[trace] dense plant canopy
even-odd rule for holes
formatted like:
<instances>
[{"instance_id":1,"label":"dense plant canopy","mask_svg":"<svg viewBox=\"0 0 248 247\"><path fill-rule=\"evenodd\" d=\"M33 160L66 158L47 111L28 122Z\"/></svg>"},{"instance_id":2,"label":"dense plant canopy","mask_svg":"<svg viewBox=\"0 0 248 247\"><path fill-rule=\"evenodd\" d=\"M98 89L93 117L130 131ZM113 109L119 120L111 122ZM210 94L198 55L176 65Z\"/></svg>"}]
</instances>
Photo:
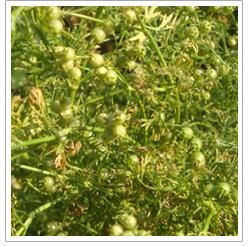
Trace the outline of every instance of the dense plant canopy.
<instances>
[{"instance_id":1,"label":"dense plant canopy","mask_svg":"<svg viewBox=\"0 0 248 247\"><path fill-rule=\"evenodd\" d=\"M12 7L11 72L12 103L11 107L12 153L12 235L91 236L103 235L146 236L211 235L218 236L237 235L238 218L237 193L238 175L237 171L238 157L238 58L237 54L238 12L237 7L189 7Z\"/></svg>"}]
</instances>

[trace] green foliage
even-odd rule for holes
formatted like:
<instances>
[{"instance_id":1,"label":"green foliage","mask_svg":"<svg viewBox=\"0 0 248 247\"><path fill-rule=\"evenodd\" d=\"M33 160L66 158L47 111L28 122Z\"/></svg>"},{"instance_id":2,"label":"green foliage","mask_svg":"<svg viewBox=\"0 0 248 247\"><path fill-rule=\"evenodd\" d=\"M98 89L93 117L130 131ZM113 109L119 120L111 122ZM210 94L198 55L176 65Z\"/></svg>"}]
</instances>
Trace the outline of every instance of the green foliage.
<instances>
[{"instance_id":1,"label":"green foliage","mask_svg":"<svg viewBox=\"0 0 248 247\"><path fill-rule=\"evenodd\" d=\"M238 57L237 37L238 33L237 9L232 7L86 7L12 7L12 55L12 103L11 107L12 137L12 235L54 235L61 236L108 235L145 236L210 235L217 236L238 235L237 189L238 179L237 167L238 159Z\"/></svg>"}]
</instances>

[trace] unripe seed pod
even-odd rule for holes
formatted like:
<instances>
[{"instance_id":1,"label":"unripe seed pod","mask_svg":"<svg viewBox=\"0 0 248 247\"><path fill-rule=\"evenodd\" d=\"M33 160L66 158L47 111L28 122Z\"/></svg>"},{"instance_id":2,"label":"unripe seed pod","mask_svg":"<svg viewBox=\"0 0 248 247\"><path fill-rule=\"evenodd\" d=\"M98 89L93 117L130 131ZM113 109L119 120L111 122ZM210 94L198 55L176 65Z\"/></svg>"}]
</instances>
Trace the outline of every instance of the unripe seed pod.
<instances>
[{"instance_id":1,"label":"unripe seed pod","mask_svg":"<svg viewBox=\"0 0 248 247\"><path fill-rule=\"evenodd\" d=\"M137 20L136 12L135 11L131 9L127 9L125 12L126 17L127 17L130 22L133 22Z\"/></svg>"},{"instance_id":2,"label":"unripe seed pod","mask_svg":"<svg viewBox=\"0 0 248 247\"><path fill-rule=\"evenodd\" d=\"M22 185L20 181L15 178L15 176L11 176L11 187L14 189L18 190L22 189Z\"/></svg>"},{"instance_id":3,"label":"unripe seed pod","mask_svg":"<svg viewBox=\"0 0 248 247\"><path fill-rule=\"evenodd\" d=\"M235 47L237 45L237 41L236 37L232 36L229 36L227 40L228 45L231 47Z\"/></svg>"},{"instance_id":4,"label":"unripe seed pod","mask_svg":"<svg viewBox=\"0 0 248 247\"><path fill-rule=\"evenodd\" d=\"M130 161L132 164L136 164L139 163L139 159L137 155L134 154L129 156Z\"/></svg>"},{"instance_id":5,"label":"unripe seed pod","mask_svg":"<svg viewBox=\"0 0 248 247\"><path fill-rule=\"evenodd\" d=\"M56 19L54 19L49 23L49 27L52 29L50 30L56 34L58 34L62 32L63 28L63 24L60 20Z\"/></svg>"},{"instance_id":6,"label":"unripe seed pod","mask_svg":"<svg viewBox=\"0 0 248 247\"><path fill-rule=\"evenodd\" d=\"M104 31L108 33L111 33L113 30L114 32L115 24L112 20L108 19L104 20L104 24L103 22L104 27Z\"/></svg>"},{"instance_id":7,"label":"unripe seed pod","mask_svg":"<svg viewBox=\"0 0 248 247\"><path fill-rule=\"evenodd\" d=\"M119 223L123 226L125 230L134 230L136 228L137 222L136 218L132 215L125 214L117 216L117 219Z\"/></svg>"},{"instance_id":8,"label":"unripe seed pod","mask_svg":"<svg viewBox=\"0 0 248 247\"><path fill-rule=\"evenodd\" d=\"M61 104L59 100L55 100L52 104L51 108L52 106L52 111L57 112L55 113L59 113L61 110L62 109Z\"/></svg>"},{"instance_id":9,"label":"unripe seed pod","mask_svg":"<svg viewBox=\"0 0 248 247\"><path fill-rule=\"evenodd\" d=\"M107 120L108 116L106 113L100 113L99 116L98 114L96 118L99 123L100 121L100 124L104 124Z\"/></svg>"},{"instance_id":10,"label":"unripe seed pod","mask_svg":"<svg viewBox=\"0 0 248 247\"><path fill-rule=\"evenodd\" d=\"M35 56L33 56L29 58L29 62L33 64L36 64L37 62L37 57Z\"/></svg>"},{"instance_id":11,"label":"unripe seed pod","mask_svg":"<svg viewBox=\"0 0 248 247\"><path fill-rule=\"evenodd\" d=\"M204 188L204 192L209 195L210 195L215 191L216 187L211 183L207 184Z\"/></svg>"},{"instance_id":12,"label":"unripe seed pod","mask_svg":"<svg viewBox=\"0 0 248 247\"><path fill-rule=\"evenodd\" d=\"M107 71L105 75L105 80L106 78L107 83L111 84L115 84L118 78L118 77L115 71L111 69Z\"/></svg>"},{"instance_id":13,"label":"unripe seed pod","mask_svg":"<svg viewBox=\"0 0 248 247\"><path fill-rule=\"evenodd\" d=\"M98 54L94 54L91 56L90 63L91 65L96 68L99 67L104 64L104 59L102 55Z\"/></svg>"},{"instance_id":14,"label":"unripe seed pod","mask_svg":"<svg viewBox=\"0 0 248 247\"><path fill-rule=\"evenodd\" d=\"M124 231L122 235L120 236L135 236L134 232L130 231Z\"/></svg>"},{"instance_id":15,"label":"unripe seed pod","mask_svg":"<svg viewBox=\"0 0 248 247\"><path fill-rule=\"evenodd\" d=\"M48 10L48 14L49 18L54 19L58 19L60 17L61 13L60 9L58 8L60 7L54 6L50 6Z\"/></svg>"},{"instance_id":16,"label":"unripe seed pod","mask_svg":"<svg viewBox=\"0 0 248 247\"><path fill-rule=\"evenodd\" d=\"M44 186L46 189L47 190L52 192L53 190L54 192L55 186L54 178L50 177L51 176L47 176L45 177L44 178Z\"/></svg>"},{"instance_id":17,"label":"unripe seed pod","mask_svg":"<svg viewBox=\"0 0 248 247\"><path fill-rule=\"evenodd\" d=\"M70 47L66 47L64 50L64 60L66 60L66 61L75 59L75 50L74 49Z\"/></svg>"},{"instance_id":18,"label":"unripe seed pod","mask_svg":"<svg viewBox=\"0 0 248 247\"><path fill-rule=\"evenodd\" d=\"M222 62L220 58L215 56L213 57L212 57L210 61L212 65L218 67Z\"/></svg>"},{"instance_id":19,"label":"unripe seed pod","mask_svg":"<svg viewBox=\"0 0 248 247\"><path fill-rule=\"evenodd\" d=\"M206 20L204 20L200 25L200 31L205 34L209 33L211 31L212 27L212 26L211 22L210 22Z\"/></svg>"},{"instance_id":20,"label":"unripe seed pod","mask_svg":"<svg viewBox=\"0 0 248 247\"><path fill-rule=\"evenodd\" d=\"M223 76L227 76L229 73L229 67L225 65L221 65L219 69L220 74Z\"/></svg>"},{"instance_id":21,"label":"unripe seed pod","mask_svg":"<svg viewBox=\"0 0 248 247\"><path fill-rule=\"evenodd\" d=\"M194 72L194 73L197 78L201 78L202 77L204 73L202 69L196 69Z\"/></svg>"},{"instance_id":22,"label":"unripe seed pod","mask_svg":"<svg viewBox=\"0 0 248 247\"><path fill-rule=\"evenodd\" d=\"M96 70L97 77L98 76L101 78L103 78L106 74L108 70L106 69L108 68L106 68L102 66L100 68L99 66Z\"/></svg>"},{"instance_id":23,"label":"unripe seed pod","mask_svg":"<svg viewBox=\"0 0 248 247\"><path fill-rule=\"evenodd\" d=\"M237 202L238 200L238 190L237 189L233 191L232 196L233 200Z\"/></svg>"},{"instance_id":24,"label":"unripe seed pod","mask_svg":"<svg viewBox=\"0 0 248 247\"><path fill-rule=\"evenodd\" d=\"M122 235L124 231L123 230L122 226L118 224L114 224L116 225L112 225L109 230L110 237L111 236L118 236Z\"/></svg>"},{"instance_id":25,"label":"unripe seed pod","mask_svg":"<svg viewBox=\"0 0 248 247\"><path fill-rule=\"evenodd\" d=\"M219 189L222 195L223 194L224 196L228 196L226 195L230 194L231 190L231 188L229 184L224 182L222 184L221 182L218 186Z\"/></svg>"},{"instance_id":26,"label":"unripe seed pod","mask_svg":"<svg viewBox=\"0 0 248 247\"><path fill-rule=\"evenodd\" d=\"M56 46L54 49L55 54L54 54L56 58L62 58L64 55L64 47L62 46Z\"/></svg>"},{"instance_id":27,"label":"unripe seed pod","mask_svg":"<svg viewBox=\"0 0 248 247\"><path fill-rule=\"evenodd\" d=\"M74 61L73 60L70 60L66 61L66 62L62 64L62 67L65 72L67 72L72 69L73 69L74 65Z\"/></svg>"},{"instance_id":28,"label":"unripe seed pod","mask_svg":"<svg viewBox=\"0 0 248 247\"><path fill-rule=\"evenodd\" d=\"M69 132L70 131L64 129L57 132L57 137L60 139L67 136Z\"/></svg>"},{"instance_id":29,"label":"unripe seed pod","mask_svg":"<svg viewBox=\"0 0 248 247\"><path fill-rule=\"evenodd\" d=\"M189 140L192 139L192 138L194 134L192 129L188 127L184 127L182 131L183 131L183 137L185 140Z\"/></svg>"},{"instance_id":30,"label":"unripe seed pod","mask_svg":"<svg viewBox=\"0 0 248 247\"><path fill-rule=\"evenodd\" d=\"M131 60L132 61L128 61L126 64L127 70L130 72L134 70L137 66L137 63L135 61Z\"/></svg>"},{"instance_id":31,"label":"unripe seed pod","mask_svg":"<svg viewBox=\"0 0 248 247\"><path fill-rule=\"evenodd\" d=\"M202 140L201 139L197 137L193 137L191 141L191 143L193 147L194 150L200 150L202 147Z\"/></svg>"},{"instance_id":32,"label":"unripe seed pod","mask_svg":"<svg viewBox=\"0 0 248 247\"><path fill-rule=\"evenodd\" d=\"M72 68L72 69L68 71L68 75L69 79L73 80L78 81L81 79L82 73L80 69L76 67Z\"/></svg>"},{"instance_id":33,"label":"unripe seed pod","mask_svg":"<svg viewBox=\"0 0 248 247\"><path fill-rule=\"evenodd\" d=\"M73 112L71 108L69 108L67 109L60 113L60 114L64 120L71 120L73 117Z\"/></svg>"},{"instance_id":34,"label":"unripe seed pod","mask_svg":"<svg viewBox=\"0 0 248 247\"><path fill-rule=\"evenodd\" d=\"M213 80L217 78L218 76L217 71L213 69L212 70L211 68L207 70L207 74L208 78Z\"/></svg>"},{"instance_id":35,"label":"unripe seed pod","mask_svg":"<svg viewBox=\"0 0 248 247\"><path fill-rule=\"evenodd\" d=\"M186 29L187 34L190 38L194 38L194 39L198 38L199 34L199 31L197 27L195 26L191 26Z\"/></svg>"},{"instance_id":36,"label":"unripe seed pod","mask_svg":"<svg viewBox=\"0 0 248 247\"><path fill-rule=\"evenodd\" d=\"M125 137L127 132L125 127L122 125L118 124L118 125L113 126L112 132L113 130L113 135L117 137Z\"/></svg>"},{"instance_id":37,"label":"unripe seed pod","mask_svg":"<svg viewBox=\"0 0 248 247\"><path fill-rule=\"evenodd\" d=\"M53 221L51 223L50 221L47 225L47 235L52 236L54 236L61 228L61 224L60 226L59 222Z\"/></svg>"},{"instance_id":38,"label":"unripe seed pod","mask_svg":"<svg viewBox=\"0 0 248 247\"><path fill-rule=\"evenodd\" d=\"M92 35L97 42L99 43L105 40L106 36L106 34L103 29L97 27L93 29L92 34Z\"/></svg>"},{"instance_id":39,"label":"unripe seed pod","mask_svg":"<svg viewBox=\"0 0 248 247\"><path fill-rule=\"evenodd\" d=\"M205 158L204 154L198 151L196 152L194 152L193 155L193 161L196 167L196 168L201 169L205 167Z\"/></svg>"}]
</instances>

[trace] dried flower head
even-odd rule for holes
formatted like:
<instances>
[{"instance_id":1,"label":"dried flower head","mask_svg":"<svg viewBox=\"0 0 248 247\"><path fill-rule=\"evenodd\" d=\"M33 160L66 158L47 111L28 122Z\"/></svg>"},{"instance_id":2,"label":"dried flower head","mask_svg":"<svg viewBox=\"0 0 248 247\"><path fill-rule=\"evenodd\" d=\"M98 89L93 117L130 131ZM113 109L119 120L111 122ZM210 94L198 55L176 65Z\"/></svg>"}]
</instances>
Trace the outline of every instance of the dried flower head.
<instances>
[{"instance_id":1,"label":"dried flower head","mask_svg":"<svg viewBox=\"0 0 248 247\"><path fill-rule=\"evenodd\" d=\"M40 108L43 109L44 109L46 104L45 103L45 102L42 91L37 87L33 87L30 89L29 96L29 100L31 104L36 105Z\"/></svg>"}]
</instances>

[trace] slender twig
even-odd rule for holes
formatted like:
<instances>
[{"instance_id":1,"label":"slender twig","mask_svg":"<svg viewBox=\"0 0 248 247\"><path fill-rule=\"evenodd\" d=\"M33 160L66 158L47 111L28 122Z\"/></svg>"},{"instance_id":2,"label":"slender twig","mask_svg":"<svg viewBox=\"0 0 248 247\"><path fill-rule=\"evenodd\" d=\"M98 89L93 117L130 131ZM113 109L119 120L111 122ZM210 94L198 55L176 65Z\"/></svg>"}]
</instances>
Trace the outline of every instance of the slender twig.
<instances>
[{"instance_id":1,"label":"slender twig","mask_svg":"<svg viewBox=\"0 0 248 247\"><path fill-rule=\"evenodd\" d=\"M116 95L121 93L125 91L123 89L119 89L121 90L118 90L114 92L108 94L104 96L96 97L98 98L89 99L89 100L84 102L82 105L83 106L90 104L92 104L102 100L106 98L107 97Z\"/></svg>"},{"instance_id":2,"label":"slender twig","mask_svg":"<svg viewBox=\"0 0 248 247\"><path fill-rule=\"evenodd\" d=\"M187 126L191 127L189 126L201 125L208 128L209 129L216 134L217 134L217 133L216 129L209 124L204 122L195 122L191 123Z\"/></svg>"},{"instance_id":3,"label":"slender twig","mask_svg":"<svg viewBox=\"0 0 248 247\"><path fill-rule=\"evenodd\" d=\"M62 176L60 177L66 177L65 175L61 175L54 172L51 172L44 170L38 168L25 165L15 164L14 165L20 168L21 169L22 169L38 173L42 173L40 174L51 176L58 177Z\"/></svg>"},{"instance_id":4,"label":"slender twig","mask_svg":"<svg viewBox=\"0 0 248 247\"><path fill-rule=\"evenodd\" d=\"M15 32L16 30L16 21L18 17L26 7L24 6L20 6L18 7L17 7L12 11L11 16L12 17L11 24L12 32Z\"/></svg>"},{"instance_id":5,"label":"slender twig","mask_svg":"<svg viewBox=\"0 0 248 247\"><path fill-rule=\"evenodd\" d=\"M81 14L73 13L66 11L61 11L62 14L65 15L73 16L88 20L100 23L102 23L105 21L96 18Z\"/></svg>"},{"instance_id":6,"label":"slender twig","mask_svg":"<svg viewBox=\"0 0 248 247\"><path fill-rule=\"evenodd\" d=\"M137 177L137 179L141 185L142 184L145 188L152 190L167 192L173 190L173 187L167 186L169 187L165 187L159 188L161 187L155 187L145 184L141 178Z\"/></svg>"},{"instance_id":7,"label":"slender twig","mask_svg":"<svg viewBox=\"0 0 248 247\"><path fill-rule=\"evenodd\" d=\"M14 145L13 145L11 149L14 150L20 148L29 146L34 145L45 143L46 143L56 140L56 135L50 135L52 136L48 136L39 138L24 142Z\"/></svg>"},{"instance_id":8,"label":"slender twig","mask_svg":"<svg viewBox=\"0 0 248 247\"><path fill-rule=\"evenodd\" d=\"M30 146L39 144L46 143L56 140L59 136L60 135L67 135L71 130L71 128L66 128L59 132L57 136L55 133L54 135L47 136L39 138L24 142L17 144L12 146L12 151L20 148ZM103 132L103 129L101 128L89 126L84 126L85 129L96 132ZM63 134L60 134L61 133Z\"/></svg>"},{"instance_id":9,"label":"slender twig","mask_svg":"<svg viewBox=\"0 0 248 247\"><path fill-rule=\"evenodd\" d=\"M215 213L212 211L211 211L208 216L205 222L203 229L201 233L204 235L206 235L208 231L209 226L212 218L216 213Z\"/></svg>"},{"instance_id":10,"label":"slender twig","mask_svg":"<svg viewBox=\"0 0 248 247\"><path fill-rule=\"evenodd\" d=\"M63 30L62 33L67 36L74 40L75 41L76 41L78 40L74 37L72 37L74 36L69 33Z\"/></svg>"},{"instance_id":11,"label":"slender twig","mask_svg":"<svg viewBox=\"0 0 248 247\"><path fill-rule=\"evenodd\" d=\"M151 45L152 45L160 60L160 61L165 69L166 67L167 69L167 64L157 44L157 43L150 32L148 31L143 22L139 17L137 14L138 20L139 22L143 31L148 37L151 43Z\"/></svg>"},{"instance_id":12,"label":"slender twig","mask_svg":"<svg viewBox=\"0 0 248 247\"><path fill-rule=\"evenodd\" d=\"M176 118L175 120L176 124L180 124L181 110L181 105L179 95L178 88L175 88L176 100L176 105L177 103L176 110Z\"/></svg>"},{"instance_id":13,"label":"slender twig","mask_svg":"<svg viewBox=\"0 0 248 247\"><path fill-rule=\"evenodd\" d=\"M43 211L49 208L62 201L67 200L72 196L76 195L79 193L77 192L71 192L69 197L67 194L60 197L54 200L44 204L36 209L30 213L27 219L24 223L16 233L15 235L18 236L24 235L26 231L27 231L29 227L36 215L37 215Z\"/></svg>"}]
</instances>

